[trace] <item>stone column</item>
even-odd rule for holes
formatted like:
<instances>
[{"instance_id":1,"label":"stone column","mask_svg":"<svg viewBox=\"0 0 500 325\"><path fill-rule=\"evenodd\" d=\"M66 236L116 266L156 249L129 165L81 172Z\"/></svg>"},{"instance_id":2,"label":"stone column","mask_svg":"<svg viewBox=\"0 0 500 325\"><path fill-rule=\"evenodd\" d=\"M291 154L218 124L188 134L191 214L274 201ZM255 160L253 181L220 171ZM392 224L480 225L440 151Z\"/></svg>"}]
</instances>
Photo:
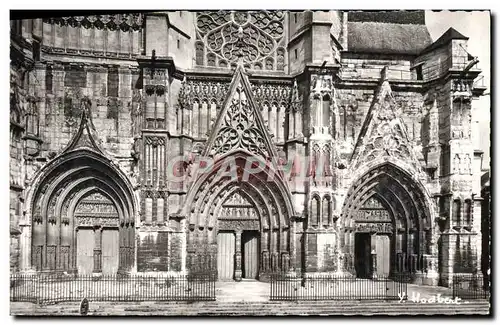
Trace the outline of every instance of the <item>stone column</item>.
<instances>
[{"instance_id":1,"label":"stone column","mask_svg":"<svg viewBox=\"0 0 500 325\"><path fill-rule=\"evenodd\" d=\"M138 266L137 263L138 250L140 243L140 238L139 234L140 230L140 216L137 212L136 218L136 222L134 224L135 229L134 232L134 237L133 235L135 242L133 249L133 254L132 269L131 273L137 273Z\"/></svg>"},{"instance_id":2,"label":"stone column","mask_svg":"<svg viewBox=\"0 0 500 325\"><path fill-rule=\"evenodd\" d=\"M442 238L441 239L441 248L442 252L440 252L440 262L442 266L441 269L441 285L449 287L451 286L453 271L453 255L454 251L452 243L454 243L454 239L449 237L453 236L448 232L441 234Z\"/></svg>"},{"instance_id":3,"label":"stone column","mask_svg":"<svg viewBox=\"0 0 500 325\"><path fill-rule=\"evenodd\" d=\"M235 280L237 281L241 281L242 277L242 263L241 258L242 260L241 245L241 236L242 232L243 231L240 230L236 231L236 235L235 246L236 244L235 251Z\"/></svg>"},{"instance_id":4,"label":"stone column","mask_svg":"<svg viewBox=\"0 0 500 325\"><path fill-rule=\"evenodd\" d=\"M294 272L295 270L297 256L296 245L296 222L295 217L291 217L291 223L289 240L290 246L289 244L290 258L290 272Z\"/></svg>"},{"instance_id":5,"label":"stone column","mask_svg":"<svg viewBox=\"0 0 500 325\"><path fill-rule=\"evenodd\" d=\"M20 240L20 270L24 272L32 270L31 259L32 236L31 225L27 224L20 224L21 231Z\"/></svg>"},{"instance_id":6,"label":"stone column","mask_svg":"<svg viewBox=\"0 0 500 325\"><path fill-rule=\"evenodd\" d=\"M95 240L94 257L94 263L93 272L97 273L102 272L102 234L103 228L101 227L96 227L94 231L95 236ZM119 254L119 258L123 258L123 254ZM118 263L123 266L123 260ZM122 249L121 246L120 249Z\"/></svg>"},{"instance_id":7,"label":"stone column","mask_svg":"<svg viewBox=\"0 0 500 325\"><path fill-rule=\"evenodd\" d=\"M438 234L438 230L436 226L428 237L427 235L425 240L429 241L430 253L426 258L427 261L426 266L426 281L425 279L427 285L434 285L434 286L438 285L439 280L438 265L439 265L438 256L439 256L438 251L437 242L439 238Z\"/></svg>"},{"instance_id":8,"label":"stone column","mask_svg":"<svg viewBox=\"0 0 500 325\"><path fill-rule=\"evenodd\" d=\"M375 279L377 278L377 253L376 248L377 234L371 234L371 260L372 274L372 278Z\"/></svg>"},{"instance_id":9,"label":"stone column","mask_svg":"<svg viewBox=\"0 0 500 325\"><path fill-rule=\"evenodd\" d=\"M186 218L185 218L180 221L181 234L181 272L184 273L186 272L187 249L187 231L189 231L186 226L187 222Z\"/></svg>"},{"instance_id":10,"label":"stone column","mask_svg":"<svg viewBox=\"0 0 500 325\"><path fill-rule=\"evenodd\" d=\"M262 240L261 244L262 248L262 252L261 261L260 272L265 273L267 273L270 269L269 245L269 230L264 230L262 234Z\"/></svg>"}]
</instances>

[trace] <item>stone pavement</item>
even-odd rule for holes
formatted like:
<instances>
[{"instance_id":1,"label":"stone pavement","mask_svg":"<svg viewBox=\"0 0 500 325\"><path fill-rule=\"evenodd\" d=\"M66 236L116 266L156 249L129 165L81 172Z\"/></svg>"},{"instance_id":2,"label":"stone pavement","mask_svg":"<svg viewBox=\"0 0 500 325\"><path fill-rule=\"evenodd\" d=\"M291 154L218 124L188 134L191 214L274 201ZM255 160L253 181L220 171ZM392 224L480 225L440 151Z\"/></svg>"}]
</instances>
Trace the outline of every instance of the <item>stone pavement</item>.
<instances>
[{"instance_id":1,"label":"stone pavement","mask_svg":"<svg viewBox=\"0 0 500 325\"><path fill-rule=\"evenodd\" d=\"M461 314L476 315L489 315L490 303L484 300L472 301L463 301L458 304L428 303L418 303L410 301L309 301L293 302L269 301L269 284L255 281L243 281L241 282L217 282L216 287L216 301L191 303L187 302L90 302L89 316L124 315L139 315L150 316L154 315L175 316L234 316L305 315L413 315L421 314L430 315L440 314L453 315ZM79 302L72 302L40 306L35 304L14 302L11 306L11 315L46 315L55 316L70 315L79 316ZM420 294L420 298L428 298L440 294L444 297L451 297L452 292L449 288L413 285L408 285L408 297Z\"/></svg>"}]
</instances>

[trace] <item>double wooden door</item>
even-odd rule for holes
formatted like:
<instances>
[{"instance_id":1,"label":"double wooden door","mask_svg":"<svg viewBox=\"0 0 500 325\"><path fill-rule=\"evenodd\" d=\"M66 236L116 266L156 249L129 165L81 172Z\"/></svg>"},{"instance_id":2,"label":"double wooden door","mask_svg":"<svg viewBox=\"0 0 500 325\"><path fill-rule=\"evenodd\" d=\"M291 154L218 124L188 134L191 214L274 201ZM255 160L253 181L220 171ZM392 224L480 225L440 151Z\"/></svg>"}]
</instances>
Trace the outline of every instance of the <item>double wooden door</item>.
<instances>
[{"instance_id":1,"label":"double wooden door","mask_svg":"<svg viewBox=\"0 0 500 325\"><path fill-rule=\"evenodd\" d=\"M229 281L234 279L236 267L236 260L235 256L236 252L236 233L228 231L226 232L219 232L217 238L217 244L218 248L217 255L217 267L219 280L224 281ZM242 277L248 279L257 279L259 270L259 235L258 231L244 231L241 235L241 254L242 258L241 262L242 272Z\"/></svg>"},{"instance_id":2,"label":"double wooden door","mask_svg":"<svg viewBox=\"0 0 500 325\"><path fill-rule=\"evenodd\" d=\"M92 274L95 268L94 261L95 263L94 250L100 250L101 254L96 256L101 259L101 273L108 275L112 275L117 273L119 264L119 233L118 229L110 229L96 230L92 228L80 228L77 232L77 241L76 245L77 249L77 270L79 274Z\"/></svg>"},{"instance_id":3,"label":"double wooden door","mask_svg":"<svg viewBox=\"0 0 500 325\"><path fill-rule=\"evenodd\" d=\"M388 277L390 273L391 245L390 236L387 234L380 234L372 235L369 233L355 233L355 264L357 277L364 278L371 278L374 272L373 265L373 253L375 253L376 275L379 277Z\"/></svg>"}]
</instances>

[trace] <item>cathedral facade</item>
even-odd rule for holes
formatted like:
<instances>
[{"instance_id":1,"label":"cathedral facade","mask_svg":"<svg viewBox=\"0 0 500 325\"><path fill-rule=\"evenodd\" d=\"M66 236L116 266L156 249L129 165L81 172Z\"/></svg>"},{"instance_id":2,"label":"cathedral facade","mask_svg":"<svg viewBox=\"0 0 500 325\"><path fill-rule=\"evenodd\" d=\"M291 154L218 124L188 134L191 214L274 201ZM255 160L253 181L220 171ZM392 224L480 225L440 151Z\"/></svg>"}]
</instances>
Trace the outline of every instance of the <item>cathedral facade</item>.
<instances>
[{"instance_id":1,"label":"cathedral facade","mask_svg":"<svg viewBox=\"0 0 500 325\"><path fill-rule=\"evenodd\" d=\"M11 272L73 272L84 274L217 271L219 280L266 279L274 272L347 273L366 278L409 272L415 283L450 285L453 274L481 272L483 257L481 177L481 152L474 146L471 104L486 89L473 86L479 72L466 51L468 38L451 28L433 43L425 24L425 12L396 12L376 13L329 11L247 11L189 12L181 11L44 18L11 21L10 168Z\"/></svg>"}]
</instances>

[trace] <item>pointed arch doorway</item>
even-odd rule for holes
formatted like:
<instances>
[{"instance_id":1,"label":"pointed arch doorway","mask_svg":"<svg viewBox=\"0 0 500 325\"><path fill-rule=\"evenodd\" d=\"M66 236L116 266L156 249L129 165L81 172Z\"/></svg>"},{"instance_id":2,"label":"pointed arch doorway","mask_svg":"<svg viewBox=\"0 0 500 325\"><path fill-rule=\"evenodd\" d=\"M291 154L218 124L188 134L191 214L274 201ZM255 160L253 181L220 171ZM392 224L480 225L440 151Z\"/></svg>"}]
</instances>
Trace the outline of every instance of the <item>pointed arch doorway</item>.
<instances>
[{"instance_id":1,"label":"pointed arch doorway","mask_svg":"<svg viewBox=\"0 0 500 325\"><path fill-rule=\"evenodd\" d=\"M25 253L30 261L29 265L38 271L74 272L80 274L100 273L105 274L116 274L120 272L130 272L134 266L135 256L135 203L132 189L124 175L103 156L93 151L85 149L79 149L62 154L60 159L46 166L38 178L28 202L32 215L31 251Z\"/></svg>"},{"instance_id":2,"label":"pointed arch doorway","mask_svg":"<svg viewBox=\"0 0 500 325\"><path fill-rule=\"evenodd\" d=\"M424 270L424 255L429 255L431 251L430 245L432 234L430 211L423 189L419 185L410 175L391 163L384 163L372 168L357 180L351 187L346 197L342 211L342 221L341 242L344 252L344 266L347 271L359 277L369 278L379 276L384 277L399 273L415 273Z\"/></svg>"},{"instance_id":3,"label":"pointed arch doorway","mask_svg":"<svg viewBox=\"0 0 500 325\"><path fill-rule=\"evenodd\" d=\"M243 179L246 163L250 158L247 152L240 151L231 153L230 158L238 169L238 177L226 176L220 172L227 161L223 158L215 162L212 172L202 175L193 186L186 204L188 211L186 268L192 272L202 272L210 269L216 272L220 280L240 280L244 278L266 280L272 272L286 271L295 263L293 235L289 220L292 214L291 201L279 181L269 181L269 168L258 172L253 171L247 179Z\"/></svg>"}]
</instances>

